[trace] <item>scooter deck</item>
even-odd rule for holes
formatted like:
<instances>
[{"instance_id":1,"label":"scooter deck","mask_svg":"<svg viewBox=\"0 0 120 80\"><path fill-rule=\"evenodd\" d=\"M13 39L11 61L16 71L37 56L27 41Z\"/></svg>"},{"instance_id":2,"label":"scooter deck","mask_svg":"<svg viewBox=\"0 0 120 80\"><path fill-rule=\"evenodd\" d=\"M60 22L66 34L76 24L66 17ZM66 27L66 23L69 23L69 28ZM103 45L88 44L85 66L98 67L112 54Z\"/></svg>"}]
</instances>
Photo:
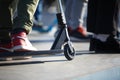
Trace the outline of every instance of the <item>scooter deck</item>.
<instances>
[{"instance_id":1,"label":"scooter deck","mask_svg":"<svg viewBox=\"0 0 120 80\"><path fill-rule=\"evenodd\" d=\"M3 58L8 57L15 57L28 56L36 56L40 57L38 56L42 57L46 56L44 57L49 56L51 56L64 53L64 50L58 49L59 50L56 49L54 50L46 50L32 51L26 51L22 52L24 51L14 52L1 52L0 54L0 58L1 58L5 57ZM76 55L80 55L93 54L120 54L120 53L96 53L93 51L84 50L82 51L75 51Z\"/></svg>"},{"instance_id":2,"label":"scooter deck","mask_svg":"<svg viewBox=\"0 0 120 80\"><path fill-rule=\"evenodd\" d=\"M48 50L34 51L26 51L22 52L24 51L14 52L4 52L0 53L0 58L2 58L5 57L3 58L8 57L14 57L27 56L48 56L58 54L60 54L64 51L62 50L58 50L60 49L56 50Z\"/></svg>"}]
</instances>

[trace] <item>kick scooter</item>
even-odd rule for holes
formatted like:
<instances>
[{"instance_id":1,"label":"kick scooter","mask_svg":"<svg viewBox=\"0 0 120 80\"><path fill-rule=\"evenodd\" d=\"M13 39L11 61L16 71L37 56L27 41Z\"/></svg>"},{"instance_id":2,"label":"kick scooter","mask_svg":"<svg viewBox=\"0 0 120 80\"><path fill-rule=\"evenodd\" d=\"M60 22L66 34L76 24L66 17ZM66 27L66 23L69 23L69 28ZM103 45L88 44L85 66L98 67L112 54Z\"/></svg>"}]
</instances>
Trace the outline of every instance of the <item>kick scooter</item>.
<instances>
[{"instance_id":1,"label":"kick scooter","mask_svg":"<svg viewBox=\"0 0 120 80\"><path fill-rule=\"evenodd\" d=\"M75 53L75 51L69 37L67 29L66 21L63 9L61 0L57 0L57 12L56 14L58 22L58 26L60 30L57 35L53 44L50 50L36 51L21 52L6 52L0 53L0 58L7 57L13 57L28 56L45 56L54 55L59 53L63 53L64 51L64 56L68 59L66 60L70 60L74 59Z\"/></svg>"}]
</instances>

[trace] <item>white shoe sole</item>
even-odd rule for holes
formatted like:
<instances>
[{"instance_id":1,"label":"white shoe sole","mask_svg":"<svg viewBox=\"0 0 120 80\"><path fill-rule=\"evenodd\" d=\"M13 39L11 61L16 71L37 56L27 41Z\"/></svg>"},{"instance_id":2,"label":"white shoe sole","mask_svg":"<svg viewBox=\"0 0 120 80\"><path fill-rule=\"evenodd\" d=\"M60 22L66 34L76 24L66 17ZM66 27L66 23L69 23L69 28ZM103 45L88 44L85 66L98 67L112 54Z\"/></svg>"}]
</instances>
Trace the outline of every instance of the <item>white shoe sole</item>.
<instances>
[{"instance_id":1,"label":"white shoe sole","mask_svg":"<svg viewBox=\"0 0 120 80\"><path fill-rule=\"evenodd\" d=\"M12 48L14 52L15 51L37 51L37 49L35 47L31 46L24 46L18 45L20 46L16 46Z\"/></svg>"}]
</instances>

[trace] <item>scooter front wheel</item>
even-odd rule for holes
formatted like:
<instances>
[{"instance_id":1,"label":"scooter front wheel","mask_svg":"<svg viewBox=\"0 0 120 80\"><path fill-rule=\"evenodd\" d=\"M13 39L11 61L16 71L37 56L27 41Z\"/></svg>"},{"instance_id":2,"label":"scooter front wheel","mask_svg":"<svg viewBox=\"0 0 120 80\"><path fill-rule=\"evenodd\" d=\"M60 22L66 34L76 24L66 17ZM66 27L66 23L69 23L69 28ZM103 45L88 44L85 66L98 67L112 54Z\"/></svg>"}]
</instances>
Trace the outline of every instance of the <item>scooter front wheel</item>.
<instances>
[{"instance_id":1,"label":"scooter front wheel","mask_svg":"<svg viewBox=\"0 0 120 80\"><path fill-rule=\"evenodd\" d=\"M75 55L75 49L71 46L69 44L65 44L64 47L64 54L68 61L69 60L73 60Z\"/></svg>"}]
</instances>

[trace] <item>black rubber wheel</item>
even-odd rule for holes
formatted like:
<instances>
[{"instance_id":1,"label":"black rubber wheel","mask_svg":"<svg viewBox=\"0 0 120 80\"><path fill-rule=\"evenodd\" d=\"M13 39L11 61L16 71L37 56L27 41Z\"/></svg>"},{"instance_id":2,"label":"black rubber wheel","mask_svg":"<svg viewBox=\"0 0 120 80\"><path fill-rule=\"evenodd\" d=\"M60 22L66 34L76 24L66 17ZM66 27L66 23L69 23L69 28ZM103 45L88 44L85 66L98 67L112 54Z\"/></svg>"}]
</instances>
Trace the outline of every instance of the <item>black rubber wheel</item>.
<instances>
[{"instance_id":1,"label":"black rubber wheel","mask_svg":"<svg viewBox=\"0 0 120 80\"><path fill-rule=\"evenodd\" d=\"M64 47L64 54L68 61L69 60L73 60L75 55L75 49L71 46L69 44L65 44Z\"/></svg>"}]
</instances>

